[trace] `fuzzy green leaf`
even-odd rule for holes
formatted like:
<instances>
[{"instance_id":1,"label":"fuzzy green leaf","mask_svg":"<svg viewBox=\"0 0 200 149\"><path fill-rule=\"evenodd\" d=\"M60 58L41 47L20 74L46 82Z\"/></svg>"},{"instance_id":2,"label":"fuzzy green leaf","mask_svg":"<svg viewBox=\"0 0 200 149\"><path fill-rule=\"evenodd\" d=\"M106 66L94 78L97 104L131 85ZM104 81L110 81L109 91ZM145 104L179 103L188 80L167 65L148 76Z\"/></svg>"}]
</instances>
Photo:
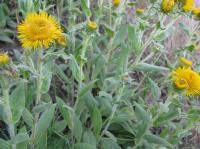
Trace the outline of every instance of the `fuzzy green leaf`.
<instances>
[{"instance_id":1,"label":"fuzzy green leaf","mask_svg":"<svg viewBox=\"0 0 200 149\"><path fill-rule=\"evenodd\" d=\"M74 149L97 149L97 148L89 144L85 143L79 143L75 144L75 145Z\"/></svg>"},{"instance_id":2,"label":"fuzzy green leaf","mask_svg":"<svg viewBox=\"0 0 200 149\"><path fill-rule=\"evenodd\" d=\"M82 8L85 13L87 17L90 17L92 14L89 7L89 1L87 0L81 0L81 4Z\"/></svg>"},{"instance_id":3,"label":"fuzzy green leaf","mask_svg":"<svg viewBox=\"0 0 200 149\"><path fill-rule=\"evenodd\" d=\"M147 134L149 135L145 135L144 138L150 143L162 145L170 148L173 148L173 146L164 139L158 136L151 134Z\"/></svg>"},{"instance_id":4,"label":"fuzzy green leaf","mask_svg":"<svg viewBox=\"0 0 200 149\"><path fill-rule=\"evenodd\" d=\"M42 136L46 131L49 127L54 116L55 106L57 105L53 104L50 106L49 107L44 113L43 113L38 122L36 125L36 138L38 138Z\"/></svg>"},{"instance_id":5,"label":"fuzzy green leaf","mask_svg":"<svg viewBox=\"0 0 200 149\"><path fill-rule=\"evenodd\" d=\"M0 138L0 149L11 149L11 148L10 144L6 141Z\"/></svg>"},{"instance_id":6,"label":"fuzzy green leaf","mask_svg":"<svg viewBox=\"0 0 200 149\"><path fill-rule=\"evenodd\" d=\"M25 104L25 93L24 86L23 82L19 84L18 85L12 93L10 97L10 104L12 113L13 119L12 118L13 123L17 123L20 119L22 115L23 110L24 112Z\"/></svg>"},{"instance_id":7,"label":"fuzzy green leaf","mask_svg":"<svg viewBox=\"0 0 200 149\"><path fill-rule=\"evenodd\" d=\"M97 138L99 137L99 134L101 130L102 126L102 121L101 114L97 107L94 107L92 114L92 122L94 130L94 132Z\"/></svg>"}]
</instances>

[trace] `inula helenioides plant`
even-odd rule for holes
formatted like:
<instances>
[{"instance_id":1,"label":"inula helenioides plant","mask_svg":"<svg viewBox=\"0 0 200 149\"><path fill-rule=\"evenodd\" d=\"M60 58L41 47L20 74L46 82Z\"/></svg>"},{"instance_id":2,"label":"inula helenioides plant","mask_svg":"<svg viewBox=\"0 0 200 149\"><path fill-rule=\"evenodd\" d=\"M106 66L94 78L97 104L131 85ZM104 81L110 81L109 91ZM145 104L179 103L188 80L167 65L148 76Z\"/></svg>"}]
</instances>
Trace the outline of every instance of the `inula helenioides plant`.
<instances>
[{"instance_id":1,"label":"inula helenioides plant","mask_svg":"<svg viewBox=\"0 0 200 149\"><path fill-rule=\"evenodd\" d=\"M123 0L82 0L78 1L66 0L53 1L49 0L40 1L26 0L19 0L14 2L3 1L0 5L0 40L9 43L15 43L14 48L7 44L9 48L7 53L3 47L0 53L0 149L125 149L170 149L183 148L187 145L191 148L198 148L198 134L200 116L199 103L200 86L199 61L198 53L200 9L196 0Z\"/></svg>"}]
</instances>

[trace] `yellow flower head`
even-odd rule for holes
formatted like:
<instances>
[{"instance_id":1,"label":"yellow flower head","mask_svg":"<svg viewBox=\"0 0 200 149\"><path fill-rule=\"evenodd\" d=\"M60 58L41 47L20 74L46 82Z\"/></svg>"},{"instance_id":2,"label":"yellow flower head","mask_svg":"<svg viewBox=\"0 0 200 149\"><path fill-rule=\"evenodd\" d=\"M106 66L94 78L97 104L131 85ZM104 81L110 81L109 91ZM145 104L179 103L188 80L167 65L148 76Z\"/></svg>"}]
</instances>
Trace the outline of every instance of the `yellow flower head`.
<instances>
[{"instance_id":1,"label":"yellow flower head","mask_svg":"<svg viewBox=\"0 0 200 149\"><path fill-rule=\"evenodd\" d=\"M52 42L53 43L56 40L58 39L62 32L61 28L59 24L55 19L55 18L49 15L45 12L35 13L37 12L32 12L27 15L25 19L17 28L19 34L18 38L19 38L24 48L34 48L34 49L43 47L48 48Z\"/></svg>"},{"instance_id":2,"label":"yellow flower head","mask_svg":"<svg viewBox=\"0 0 200 149\"><path fill-rule=\"evenodd\" d=\"M193 8L192 11L193 14L197 16L199 16L200 14L200 8Z\"/></svg>"},{"instance_id":3,"label":"yellow flower head","mask_svg":"<svg viewBox=\"0 0 200 149\"><path fill-rule=\"evenodd\" d=\"M186 92L186 93L188 96L193 95L200 95L200 75L196 72L190 69L192 68L189 67L180 67L178 68L174 71L172 71L172 78L176 87L180 89L184 89Z\"/></svg>"},{"instance_id":4,"label":"yellow flower head","mask_svg":"<svg viewBox=\"0 0 200 149\"><path fill-rule=\"evenodd\" d=\"M195 3L195 1L193 0L184 0L183 10L186 11L184 12L191 11L192 10Z\"/></svg>"},{"instance_id":5,"label":"yellow flower head","mask_svg":"<svg viewBox=\"0 0 200 149\"><path fill-rule=\"evenodd\" d=\"M92 21L88 21L87 24L88 28L92 30L96 30L98 26L96 22Z\"/></svg>"},{"instance_id":6,"label":"yellow flower head","mask_svg":"<svg viewBox=\"0 0 200 149\"><path fill-rule=\"evenodd\" d=\"M10 60L9 56L5 53L0 53L0 65L4 65L8 64Z\"/></svg>"},{"instance_id":7,"label":"yellow flower head","mask_svg":"<svg viewBox=\"0 0 200 149\"><path fill-rule=\"evenodd\" d=\"M166 12L168 12L172 10L175 4L175 1L173 0L162 0L162 6L161 6L163 11Z\"/></svg>"},{"instance_id":8,"label":"yellow flower head","mask_svg":"<svg viewBox=\"0 0 200 149\"><path fill-rule=\"evenodd\" d=\"M144 9L138 8L136 10L137 15L138 14L143 14L144 13Z\"/></svg>"},{"instance_id":9,"label":"yellow flower head","mask_svg":"<svg viewBox=\"0 0 200 149\"><path fill-rule=\"evenodd\" d=\"M113 0L113 5L117 7L118 6L120 5L121 1L122 0Z\"/></svg>"},{"instance_id":10,"label":"yellow flower head","mask_svg":"<svg viewBox=\"0 0 200 149\"><path fill-rule=\"evenodd\" d=\"M63 46L67 46L68 42L67 38L62 34L58 37L57 41L58 43L59 44Z\"/></svg>"},{"instance_id":11,"label":"yellow flower head","mask_svg":"<svg viewBox=\"0 0 200 149\"><path fill-rule=\"evenodd\" d=\"M183 57L180 57L179 60L182 65L189 67L193 64L193 62Z\"/></svg>"}]
</instances>

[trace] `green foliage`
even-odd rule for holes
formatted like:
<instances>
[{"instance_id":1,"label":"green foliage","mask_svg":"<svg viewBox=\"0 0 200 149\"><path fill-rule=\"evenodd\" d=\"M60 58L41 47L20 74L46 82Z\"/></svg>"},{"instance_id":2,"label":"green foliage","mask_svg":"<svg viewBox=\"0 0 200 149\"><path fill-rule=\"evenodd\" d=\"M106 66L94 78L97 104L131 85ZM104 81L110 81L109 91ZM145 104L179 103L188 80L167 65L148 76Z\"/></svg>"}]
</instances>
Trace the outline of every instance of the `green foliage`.
<instances>
[{"instance_id":1,"label":"green foliage","mask_svg":"<svg viewBox=\"0 0 200 149\"><path fill-rule=\"evenodd\" d=\"M193 29L184 22L179 23L175 22L184 14L189 19L193 19L189 13L175 11L180 9L175 7L173 13L164 14L160 9L161 0L141 1L122 0L119 6L114 6L112 1L101 0L97 1L83 0L78 1L68 0L42 0L15 0L15 7L5 0L0 5L0 44L12 43L18 45L15 39L17 35L16 30L17 24L30 12L45 11L54 16L60 23L68 43L66 47L54 42L49 49L22 49L17 46L13 51L10 63L4 66L0 66L0 149L120 149L160 149L181 148L185 143L183 139L187 139L193 131L198 134L197 126L200 120L198 98L185 96L184 91L177 91L172 84L171 71L181 64L173 60L183 56L187 57L196 62L192 67L200 70L198 60L195 56L196 45L200 39L196 33L199 28L197 24ZM187 38L186 42L178 43L174 36L179 30ZM95 21L99 27L95 30L89 30L86 23L90 20ZM144 13L138 15L134 12L141 4L144 8ZM169 47L168 41L172 42Z\"/></svg>"}]
</instances>

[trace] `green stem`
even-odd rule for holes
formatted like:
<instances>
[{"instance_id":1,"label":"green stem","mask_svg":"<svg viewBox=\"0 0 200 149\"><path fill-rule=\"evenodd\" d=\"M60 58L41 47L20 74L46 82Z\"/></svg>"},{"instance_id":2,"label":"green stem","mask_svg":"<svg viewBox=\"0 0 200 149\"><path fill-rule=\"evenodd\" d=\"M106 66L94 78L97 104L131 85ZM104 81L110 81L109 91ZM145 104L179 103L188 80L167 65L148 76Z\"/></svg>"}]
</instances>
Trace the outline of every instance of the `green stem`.
<instances>
[{"instance_id":1,"label":"green stem","mask_svg":"<svg viewBox=\"0 0 200 149\"><path fill-rule=\"evenodd\" d=\"M118 25L122 23L123 17L121 16L118 17L113 20L113 23L112 20L112 10L113 12L112 6L112 2L110 7L109 7L111 12L109 14L110 24L109 24L112 29L115 30L117 30L115 29L119 26ZM107 51L108 49L107 57L107 61L109 62L112 55L113 49L113 42L114 38L115 37L111 38L108 44L108 46ZM125 8L126 4L126 0L124 4L122 7L123 8L118 9L119 12L118 13L119 15L122 11L123 13L123 11L126 7Z\"/></svg>"},{"instance_id":2,"label":"green stem","mask_svg":"<svg viewBox=\"0 0 200 149\"><path fill-rule=\"evenodd\" d=\"M41 95L42 81L42 75L43 77L42 70L42 49L38 50L38 58L37 63L38 61L37 66L38 64L37 69L38 75L37 80L36 84L37 83L36 101L35 105L36 103L36 106L40 104Z\"/></svg>"},{"instance_id":3,"label":"green stem","mask_svg":"<svg viewBox=\"0 0 200 149\"><path fill-rule=\"evenodd\" d=\"M84 63L85 65L85 60L86 58L85 57L86 51L90 41L90 36L87 36L84 42L83 47L81 53L81 58L80 67L81 79L79 83L79 89L83 88L82 87L82 82L84 78L83 69Z\"/></svg>"},{"instance_id":4,"label":"green stem","mask_svg":"<svg viewBox=\"0 0 200 149\"><path fill-rule=\"evenodd\" d=\"M42 54L43 50L42 49L38 49L37 54L37 73L38 75L36 81L37 90L36 91L36 95L35 106L38 106L40 104L41 100L41 96L42 80L43 75L42 72ZM36 125L39 119L39 114L41 113L37 112L35 114L34 122L34 126L32 130L32 147L30 148L35 149L36 131Z\"/></svg>"},{"instance_id":5,"label":"green stem","mask_svg":"<svg viewBox=\"0 0 200 149\"><path fill-rule=\"evenodd\" d=\"M83 47L81 53L81 60L79 66L80 64L80 70L81 80L79 80L78 85L79 89L78 87L79 91L82 89L84 76L83 69L84 63L85 65L84 59L85 61L85 56L86 52L90 39L91 38L87 36L83 44ZM76 112L77 107L79 100L79 98L77 98L74 105L74 111Z\"/></svg>"}]
</instances>

